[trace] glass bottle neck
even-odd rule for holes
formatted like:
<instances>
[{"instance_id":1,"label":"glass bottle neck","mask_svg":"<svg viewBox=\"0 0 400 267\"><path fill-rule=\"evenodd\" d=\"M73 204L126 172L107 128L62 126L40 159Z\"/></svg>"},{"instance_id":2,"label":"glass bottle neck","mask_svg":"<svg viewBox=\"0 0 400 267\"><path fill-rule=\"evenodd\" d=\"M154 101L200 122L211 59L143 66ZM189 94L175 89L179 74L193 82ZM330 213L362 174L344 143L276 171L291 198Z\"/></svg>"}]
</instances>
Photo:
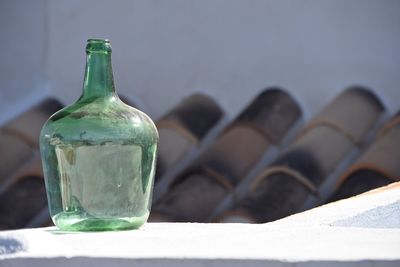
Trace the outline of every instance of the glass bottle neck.
<instances>
[{"instance_id":1,"label":"glass bottle neck","mask_svg":"<svg viewBox=\"0 0 400 267\"><path fill-rule=\"evenodd\" d=\"M114 85L112 68L111 61L111 52L105 51L87 51L87 55L85 75L83 89L83 93L81 98L93 98L104 97L112 95L115 95L115 90Z\"/></svg>"}]
</instances>

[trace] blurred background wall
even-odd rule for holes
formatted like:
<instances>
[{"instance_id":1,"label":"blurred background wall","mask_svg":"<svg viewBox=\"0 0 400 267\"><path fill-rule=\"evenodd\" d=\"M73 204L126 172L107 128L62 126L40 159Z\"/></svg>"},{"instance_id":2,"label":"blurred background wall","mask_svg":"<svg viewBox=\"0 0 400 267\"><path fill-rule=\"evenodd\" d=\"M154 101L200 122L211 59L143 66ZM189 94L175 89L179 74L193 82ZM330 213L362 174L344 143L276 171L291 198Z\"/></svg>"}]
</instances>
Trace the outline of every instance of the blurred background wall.
<instances>
[{"instance_id":1,"label":"blurred background wall","mask_svg":"<svg viewBox=\"0 0 400 267\"><path fill-rule=\"evenodd\" d=\"M117 90L134 101L153 117L157 118L184 97L194 92L205 92L214 97L231 116L240 110L265 86L278 85L287 89L298 98L311 116L347 85L360 84L374 88L392 112L400 107L400 1L360 1L310 1L214 0L198 1L176 0L165 1L145 0L86 1L0 0L0 29L1 33L0 52L0 123L5 122L45 96L54 95L66 104L70 103L80 96L85 62L84 46L89 37L106 37L111 40L113 48L113 65Z\"/></svg>"}]
</instances>

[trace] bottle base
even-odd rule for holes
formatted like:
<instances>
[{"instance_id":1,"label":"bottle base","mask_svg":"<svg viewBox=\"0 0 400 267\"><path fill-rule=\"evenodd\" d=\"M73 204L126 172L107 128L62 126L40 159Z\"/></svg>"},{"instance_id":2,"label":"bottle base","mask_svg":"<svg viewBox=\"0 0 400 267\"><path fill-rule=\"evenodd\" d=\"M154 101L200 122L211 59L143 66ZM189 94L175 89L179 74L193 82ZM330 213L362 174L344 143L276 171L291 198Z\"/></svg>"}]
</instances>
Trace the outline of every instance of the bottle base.
<instances>
[{"instance_id":1,"label":"bottle base","mask_svg":"<svg viewBox=\"0 0 400 267\"><path fill-rule=\"evenodd\" d=\"M118 217L106 218L90 217L74 214L70 214L66 212L64 213L60 213L52 217L53 221L57 227L61 230L66 231L86 231L90 232L95 231L111 231L126 230L137 229L141 227L148 219L149 213L139 217Z\"/></svg>"}]
</instances>

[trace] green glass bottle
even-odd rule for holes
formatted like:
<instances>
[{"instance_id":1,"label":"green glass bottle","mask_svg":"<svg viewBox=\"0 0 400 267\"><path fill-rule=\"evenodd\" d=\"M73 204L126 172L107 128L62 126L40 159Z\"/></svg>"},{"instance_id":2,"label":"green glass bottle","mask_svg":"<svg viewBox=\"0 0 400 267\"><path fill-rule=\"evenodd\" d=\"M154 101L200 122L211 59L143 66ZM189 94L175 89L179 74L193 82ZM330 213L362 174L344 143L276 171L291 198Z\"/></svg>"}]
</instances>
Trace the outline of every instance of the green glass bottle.
<instances>
[{"instance_id":1,"label":"green glass bottle","mask_svg":"<svg viewBox=\"0 0 400 267\"><path fill-rule=\"evenodd\" d=\"M40 137L40 146L50 214L56 226L62 230L73 231L93 231L131 229L137 228L146 222L150 211L158 136L155 125L149 117L140 111L125 104L121 101L115 91L111 63L111 47L109 41L104 39L89 39L86 48L87 58L85 75L82 95L76 102L52 115L45 124L42 129Z\"/></svg>"}]
</instances>

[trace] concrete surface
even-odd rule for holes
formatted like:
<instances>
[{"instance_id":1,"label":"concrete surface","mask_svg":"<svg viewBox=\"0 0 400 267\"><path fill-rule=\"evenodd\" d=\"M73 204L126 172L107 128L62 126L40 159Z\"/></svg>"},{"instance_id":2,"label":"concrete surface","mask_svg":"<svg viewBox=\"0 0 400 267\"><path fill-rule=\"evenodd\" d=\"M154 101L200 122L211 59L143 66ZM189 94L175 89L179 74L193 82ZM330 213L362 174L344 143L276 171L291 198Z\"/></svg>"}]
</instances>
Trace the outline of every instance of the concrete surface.
<instances>
[{"instance_id":1,"label":"concrete surface","mask_svg":"<svg viewBox=\"0 0 400 267\"><path fill-rule=\"evenodd\" d=\"M54 266L175 266L400 266L400 222L399 218L400 182L388 187L352 198L321 207L274 222L262 225L240 224L153 223L148 223L141 230L95 233L67 233L58 231L55 227L0 232L0 266L35 266L39 267Z\"/></svg>"}]
</instances>

